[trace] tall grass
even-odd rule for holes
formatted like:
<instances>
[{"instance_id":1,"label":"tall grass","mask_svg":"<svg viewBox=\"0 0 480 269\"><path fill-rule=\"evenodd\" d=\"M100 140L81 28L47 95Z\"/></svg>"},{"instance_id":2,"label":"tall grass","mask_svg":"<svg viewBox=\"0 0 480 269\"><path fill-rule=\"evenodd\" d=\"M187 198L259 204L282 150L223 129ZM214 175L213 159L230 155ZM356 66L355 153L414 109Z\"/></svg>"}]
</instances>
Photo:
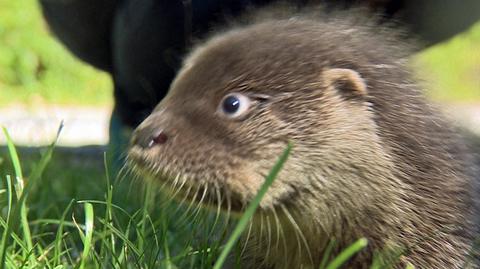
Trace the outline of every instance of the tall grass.
<instances>
[{"instance_id":1,"label":"tall grass","mask_svg":"<svg viewBox=\"0 0 480 269\"><path fill-rule=\"evenodd\" d=\"M0 195L0 225L1 229L0 268L50 268L54 269L67 268L166 268L219 269L223 267L227 258L234 259L238 269L242 268L241 261L235 258L238 253L231 253L236 249L241 249L236 244L263 197L286 161L292 149L292 144L288 146L272 169L258 193L237 222L205 210L190 210L192 205L181 205L157 195L151 182L147 181L143 187L134 187L139 185L116 179L115 184L110 181L108 170L102 175L84 171L83 180L87 180L92 175L103 177L102 197L98 197L96 191L90 189L92 199L78 199L74 196L64 197L69 202L54 204L43 196L39 198L34 195L44 188L49 190L48 180L45 176L49 163L53 156L55 143L49 146L43 153L39 161L31 168L28 177L24 175L19 155L7 131L3 129L8 142L9 157L12 163L14 175L4 175ZM368 244L366 238L361 238L335 256L330 255L334 245L333 240L324 254L319 269L339 269ZM371 268L386 268L380 259L375 259ZM106 156L102 157L106 165Z\"/></svg>"},{"instance_id":2,"label":"tall grass","mask_svg":"<svg viewBox=\"0 0 480 269\"><path fill-rule=\"evenodd\" d=\"M124 197L132 186L119 184L120 191L116 192L106 172L105 179L106 186L103 199L71 200L65 208L55 208L56 213L47 218L43 217L34 218L36 214L28 214L29 209L34 206L27 197L40 188L49 188L42 183L43 173L52 157L54 144L47 148L37 165L33 169L28 177L23 176L21 163L14 145L6 130L3 129L8 141L9 156L15 173L14 177L6 175L1 194L3 213L1 217L2 237L0 253L0 269L7 268L211 268L216 261L217 268L221 267L239 235L244 228L244 224L253 214L262 196L257 197L255 201L248 209L232 237L227 240L226 235L232 224L225 220L220 220L208 212L196 213L193 219L186 218L181 210L187 209L179 205L156 208L161 204L165 204L161 197L156 197L152 186L135 189L144 200L132 201ZM278 172L288 154L287 150L272 173ZM262 189L263 194L275 178L271 175ZM116 204L114 195L123 195L118 201L124 205ZM212 230L213 225L218 227L214 229L220 231L220 236ZM41 204L38 208L53 206L48 204ZM40 199L35 203L43 203Z\"/></svg>"}]
</instances>

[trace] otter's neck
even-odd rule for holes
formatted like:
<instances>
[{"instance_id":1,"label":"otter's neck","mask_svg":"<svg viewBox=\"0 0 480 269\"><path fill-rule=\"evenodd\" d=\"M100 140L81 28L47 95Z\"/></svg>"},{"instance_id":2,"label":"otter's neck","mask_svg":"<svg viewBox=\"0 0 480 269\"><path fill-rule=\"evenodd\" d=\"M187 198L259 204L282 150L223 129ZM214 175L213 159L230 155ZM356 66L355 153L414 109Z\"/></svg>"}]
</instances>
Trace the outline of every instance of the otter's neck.
<instances>
[{"instance_id":1,"label":"otter's neck","mask_svg":"<svg viewBox=\"0 0 480 269\"><path fill-rule=\"evenodd\" d=\"M387 247L393 247L392 242L398 242L401 227L411 227L409 223L399 223L408 220L406 211L410 210L405 202L401 200L406 189L388 170L374 171L361 169L362 171L355 170L345 171L318 171L308 176L317 177L313 181L319 184L310 186L311 192L303 194L290 202L258 214L253 221L250 233L243 241L251 253L244 253L256 263L253 268L297 268L301 265L305 268L317 268L324 256L326 248L333 239L335 243L333 257L360 238L365 237L369 242L368 248L359 253L351 263L354 268L362 268L371 263L373 250L381 250ZM329 189L329 182L343 183L348 181L351 186L335 191ZM367 167L379 167L378 163L362 163ZM356 190L354 194L350 192Z\"/></svg>"}]
</instances>

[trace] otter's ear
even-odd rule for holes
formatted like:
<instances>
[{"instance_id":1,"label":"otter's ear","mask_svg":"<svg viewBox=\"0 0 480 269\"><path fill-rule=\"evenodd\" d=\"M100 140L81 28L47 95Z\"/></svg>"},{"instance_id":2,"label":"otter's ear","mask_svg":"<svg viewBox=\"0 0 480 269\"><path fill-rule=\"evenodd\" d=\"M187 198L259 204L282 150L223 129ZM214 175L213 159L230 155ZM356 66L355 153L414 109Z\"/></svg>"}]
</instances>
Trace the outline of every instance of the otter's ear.
<instances>
[{"instance_id":1,"label":"otter's ear","mask_svg":"<svg viewBox=\"0 0 480 269\"><path fill-rule=\"evenodd\" d=\"M359 73L351 69L334 68L332 69L328 69L322 72L322 79L325 88L330 89L334 89L345 98L349 99L354 98L363 97L367 95L367 86L365 82Z\"/></svg>"}]
</instances>

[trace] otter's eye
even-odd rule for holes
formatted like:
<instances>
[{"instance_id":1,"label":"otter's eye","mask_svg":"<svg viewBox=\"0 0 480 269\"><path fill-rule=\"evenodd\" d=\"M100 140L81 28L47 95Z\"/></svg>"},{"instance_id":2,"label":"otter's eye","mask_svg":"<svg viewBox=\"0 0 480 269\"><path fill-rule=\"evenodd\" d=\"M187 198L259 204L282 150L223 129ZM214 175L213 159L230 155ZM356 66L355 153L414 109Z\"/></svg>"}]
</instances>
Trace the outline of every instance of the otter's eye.
<instances>
[{"instance_id":1,"label":"otter's eye","mask_svg":"<svg viewBox=\"0 0 480 269\"><path fill-rule=\"evenodd\" d=\"M246 96L242 94L238 93L233 93L225 96L222 101L219 109L222 114L230 118L237 118L243 116L249 109L251 104L251 100Z\"/></svg>"}]
</instances>

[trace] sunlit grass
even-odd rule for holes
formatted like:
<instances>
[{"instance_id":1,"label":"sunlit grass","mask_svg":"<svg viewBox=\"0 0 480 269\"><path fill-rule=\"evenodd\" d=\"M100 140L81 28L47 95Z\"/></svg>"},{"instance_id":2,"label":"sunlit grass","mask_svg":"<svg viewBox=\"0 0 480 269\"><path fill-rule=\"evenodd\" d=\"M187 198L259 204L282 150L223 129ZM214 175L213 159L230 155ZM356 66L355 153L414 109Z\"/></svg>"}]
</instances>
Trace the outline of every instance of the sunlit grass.
<instances>
[{"instance_id":1,"label":"sunlit grass","mask_svg":"<svg viewBox=\"0 0 480 269\"><path fill-rule=\"evenodd\" d=\"M62 200L74 199L67 203L53 203L48 197L36 195L40 190L50 188L44 173L53 153L53 144L47 148L40 159L25 176L18 153L5 128L4 132L8 142L8 157L12 167L6 166L7 162L1 163L2 189L0 196L0 205L5 213L0 216L2 236L0 252L0 269L9 268L211 268L215 262L219 269L222 265L258 204L289 154L290 146L285 152L269 176L260 194L254 201L228 241L226 239L230 224L207 211L195 212L190 220L184 213L185 207L166 204L162 197L157 197L151 182L127 182L117 179L114 186L110 180L108 170L104 176L85 169L81 179L85 181L96 181L107 186L102 199L94 189L85 190L78 196L52 192L51 195L64 196ZM54 182L61 185L71 185L69 178L58 177L54 180L64 180L68 182ZM132 188L131 183L146 184L145 188ZM135 201L129 194L141 199ZM90 197L80 201L79 197Z\"/></svg>"},{"instance_id":2,"label":"sunlit grass","mask_svg":"<svg viewBox=\"0 0 480 269\"><path fill-rule=\"evenodd\" d=\"M49 35L47 26L43 21L37 0L0 0L0 106L15 103L35 105L39 103L45 103L85 105L110 105L112 98L112 88L109 76L94 69L81 62L73 56L55 39Z\"/></svg>"},{"instance_id":3,"label":"sunlit grass","mask_svg":"<svg viewBox=\"0 0 480 269\"><path fill-rule=\"evenodd\" d=\"M162 202L161 198L156 198L153 186L134 188L132 195L143 199L136 200L128 197L132 188L131 183L119 181L115 183L115 190L108 176L87 169L83 171L80 182L71 182L70 176L65 178L54 174L55 179L52 183L45 177L53 174L44 173L53 153L53 145L46 149L39 161L35 162L28 173L24 173L19 156L7 131L4 130L8 143L8 157L12 167L6 166L6 160L1 164L2 190L0 197L0 207L4 213L0 215L2 238L0 252L0 268L184 268L187 263L193 268L209 268L223 240L211 242L207 239L196 238L203 231L211 231L206 225L194 220L190 222L185 218L177 218L170 207L157 208ZM83 185L87 180L106 186L106 190L84 189L81 194L69 195L67 189L64 193L50 190L50 183L77 187ZM46 189L54 199L59 198L66 202L52 203L50 196L37 195ZM200 214L199 220L209 220ZM63 179L67 182L57 182ZM88 198L81 201L81 197Z\"/></svg>"},{"instance_id":4,"label":"sunlit grass","mask_svg":"<svg viewBox=\"0 0 480 269\"><path fill-rule=\"evenodd\" d=\"M258 193L239 220L226 219L207 210L189 211L187 206L174 203L165 203L165 198L155 191L155 183L147 181L134 181L126 182L119 179L111 183L108 171L103 175L98 171L87 169L81 171L80 181L71 182L71 177L64 177L52 172L60 168L55 163L65 157L53 158L53 145L47 148L26 174L18 153L10 138L8 138L9 148L8 158L13 167L6 166L6 162L0 164L2 181L0 196L0 229L1 233L0 268L132 268L168 268L221 269L227 259L232 259L237 253L233 251L238 248L237 241L247 226L261 200L290 154L293 145L288 146L272 169ZM339 269L359 252L365 248L368 242L365 238L361 238L336 255L332 255L331 251L334 245L324 253L320 269ZM90 181L105 188L87 188L74 195L65 192L52 190L50 185L59 184L65 187L75 185L79 188ZM375 268L384 268L380 259ZM38 195L45 190L49 195ZM57 199L62 202L52 202L52 198ZM235 263L241 267L241 259Z\"/></svg>"},{"instance_id":5,"label":"sunlit grass","mask_svg":"<svg viewBox=\"0 0 480 269\"><path fill-rule=\"evenodd\" d=\"M52 156L53 145L48 148L25 178L19 156L7 131L3 129L8 142L8 157L12 165L12 170L6 166L6 160L2 164L2 190L0 204L3 213L0 217L2 236L0 252L0 268L62 268L66 267L81 268L211 268L224 241L224 236L218 236L213 232L208 211L196 213L194 219L190 222L181 210L182 206L169 207L162 201L162 197L156 197L155 188L147 182L145 188L134 188L132 195L142 198L136 201L129 198L132 183L144 184L144 182L127 183L119 179L115 183L115 190L107 171L104 176L89 170L84 170L81 179L85 181L96 181L96 185L104 183L107 187L102 199L94 189L85 190L79 195L70 196L65 193L51 193L69 199L74 199L63 208L57 203L53 203L48 197L35 195L42 189L48 189L49 185L45 179L43 173ZM54 182L61 185L82 185L82 182L71 183L69 178L58 177L54 180L64 180L68 182ZM228 229L228 222L217 226L220 231ZM4 175L6 171L14 172L12 177L9 172ZM215 223L221 222L215 216ZM88 199L79 200L81 196ZM32 209L30 214L25 213Z\"/></svg>"},{"instance_id":6,"label":"sunlit grass","mask_svg":"<svg viewBox=\"0 0 480 269\"><path fill-rule=\"evenodd\" d=\"M480 23L476 23L472 28L456 37L451 40L428 49L419 54L415 59L415 69L418 73L418 76L426 81L428 95L434 100L447 103L452 102L464 102L469 103L473 102L480 103Z\"/></svg>"}]
</instances>

